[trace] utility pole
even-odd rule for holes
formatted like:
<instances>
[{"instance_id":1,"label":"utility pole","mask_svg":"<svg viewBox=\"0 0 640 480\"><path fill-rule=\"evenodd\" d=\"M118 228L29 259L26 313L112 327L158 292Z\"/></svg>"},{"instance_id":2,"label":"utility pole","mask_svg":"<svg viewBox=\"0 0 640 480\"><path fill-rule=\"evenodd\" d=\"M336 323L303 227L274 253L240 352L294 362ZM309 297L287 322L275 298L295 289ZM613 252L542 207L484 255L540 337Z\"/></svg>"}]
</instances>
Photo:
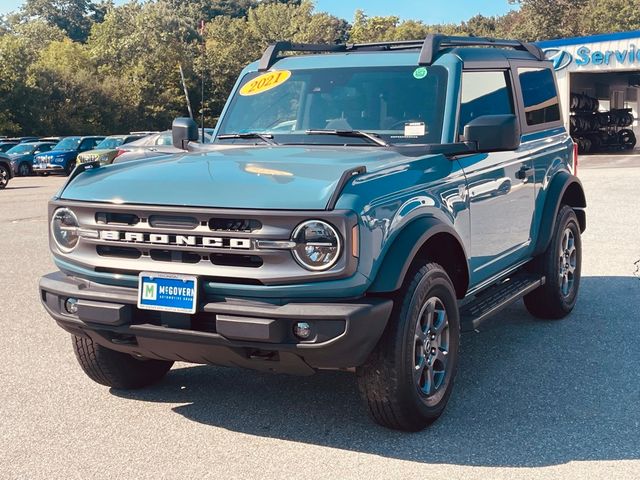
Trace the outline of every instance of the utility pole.
<instances>
[{"instance_id":1,"label":"utility pole","mask_svg":"<svg viewBox=\"0 0 640 480\"><path fill-rule=\"evenodd\" d=\"M202 63L201 68L201 143L205 144L205 75L205 20L200 20L199 28L201 40L201 59Z\"/></svg>"}]
</instances>

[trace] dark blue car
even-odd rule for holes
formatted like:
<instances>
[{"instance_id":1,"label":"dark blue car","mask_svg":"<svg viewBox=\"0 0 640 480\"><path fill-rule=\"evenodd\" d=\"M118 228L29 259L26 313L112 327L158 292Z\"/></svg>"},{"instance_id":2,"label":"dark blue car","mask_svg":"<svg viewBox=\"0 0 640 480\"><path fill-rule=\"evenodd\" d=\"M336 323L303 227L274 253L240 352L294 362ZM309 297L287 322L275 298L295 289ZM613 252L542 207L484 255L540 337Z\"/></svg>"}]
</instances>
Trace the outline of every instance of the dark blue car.
<instances>
[{"instance_id":1,"label":"dark blue car","mask_svg":"<svg viewBox=\"0 0 640 480\"><path fill-rule=\"evenodd\" d=\"M50 151L57 144L53 142L38 142L34 141L17 144L6 152L10 159L12 171L14 176L27 176L31 174L33 161L35 155Z\"/></svg>"},{"instance_id":2,"label":"dark blue car","mask_svg":"<svg viewBox=\"0 0 640 480\"><path fill-rule=\"evenodd\" d=\"M78 154L95 148L97 144L105 138L104 136L70 136L62 139L51 151L35 155L33 161L33 171L38 174L45 175L52 173L60 173L65 175L69 175L75 167L76 161Z\"/></svg>"}]
</instances>

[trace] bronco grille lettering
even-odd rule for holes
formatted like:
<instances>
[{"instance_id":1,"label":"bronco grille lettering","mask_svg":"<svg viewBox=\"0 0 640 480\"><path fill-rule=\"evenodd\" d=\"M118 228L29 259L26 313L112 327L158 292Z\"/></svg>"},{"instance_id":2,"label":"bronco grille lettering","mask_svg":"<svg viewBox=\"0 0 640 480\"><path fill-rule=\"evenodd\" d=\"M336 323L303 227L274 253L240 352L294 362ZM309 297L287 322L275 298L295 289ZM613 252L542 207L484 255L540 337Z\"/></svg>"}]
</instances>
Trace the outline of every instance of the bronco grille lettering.
<instances>
[{"instance_id":1,"label":"bronco grille lettering","mask_svg":"<svg viewBox=\"0 0 640 480\"><path fill-rule=\"evenodd\" d=\"M179 235L161 234L137 232L125 232L114 230L100 230L99 239L114 242L132 243L156 245L188 246L199 247L241 249L245 250L253 248L251 239L245 239L221 237L214 237L194 235Z\"/></svg>"}]
</instances>

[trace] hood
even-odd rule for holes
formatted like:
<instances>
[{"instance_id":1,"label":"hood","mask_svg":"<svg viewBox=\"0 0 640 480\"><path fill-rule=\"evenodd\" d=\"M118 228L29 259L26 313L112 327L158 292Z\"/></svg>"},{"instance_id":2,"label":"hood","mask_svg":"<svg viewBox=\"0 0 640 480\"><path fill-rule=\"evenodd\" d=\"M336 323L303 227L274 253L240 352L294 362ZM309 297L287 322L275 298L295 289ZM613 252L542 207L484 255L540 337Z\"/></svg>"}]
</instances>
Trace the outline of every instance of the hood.
<instances>
[{"instance_id":1,"label":"hood","mask_svg":"<svg viewBox=\"0 0 640 480\"><path fill-rule=\"evenodd\" d=\"M370 172L407 161L407 157L396 152L375 147L323 147L255 146L246 148L223 149L199 153L186 153L112 165L86 171L75 178L61 193L61 198L69 200L135 204L256 209L278 209L319 210L325 208L344 171L362 165Z\"/></svg>"}]
</instances>

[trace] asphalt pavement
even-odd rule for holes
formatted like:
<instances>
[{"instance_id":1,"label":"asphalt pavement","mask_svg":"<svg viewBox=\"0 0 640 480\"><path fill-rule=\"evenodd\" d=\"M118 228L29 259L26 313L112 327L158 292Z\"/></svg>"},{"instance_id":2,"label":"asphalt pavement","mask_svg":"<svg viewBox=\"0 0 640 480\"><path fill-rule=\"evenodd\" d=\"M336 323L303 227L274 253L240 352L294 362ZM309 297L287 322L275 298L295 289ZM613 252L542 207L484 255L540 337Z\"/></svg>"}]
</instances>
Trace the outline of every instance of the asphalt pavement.
<instances>
[{"instance_id":1,"label":"asphalt pavement","mask_svg":"<svg viewBox=\"0 0 640 480\"><path fill-rule=\"evenodd\" d=\"M64 182L62 178L17 178L0 195L0 324L0 478L21 479L127 478L172 479L268 479L295 478L352 479L424 478L435 479L640 479L640 158L613 159L583 158L580 173L588 198L588 229L584 236L583 280L577 308L566 320L550 322L534 320L519 302L480 330L463 336L460 367L454 394L445 415L429 429L416 434L389 431L370 422L359 402L352 374L327 372L304 378L271 375L233 369L177 364L160 385L134 392L114 391L91 382L75 363L69 335L56 326L40 305L37 289L38 276L54 270L47 246L46 202Z\"/></svg>"}]
</instances>

